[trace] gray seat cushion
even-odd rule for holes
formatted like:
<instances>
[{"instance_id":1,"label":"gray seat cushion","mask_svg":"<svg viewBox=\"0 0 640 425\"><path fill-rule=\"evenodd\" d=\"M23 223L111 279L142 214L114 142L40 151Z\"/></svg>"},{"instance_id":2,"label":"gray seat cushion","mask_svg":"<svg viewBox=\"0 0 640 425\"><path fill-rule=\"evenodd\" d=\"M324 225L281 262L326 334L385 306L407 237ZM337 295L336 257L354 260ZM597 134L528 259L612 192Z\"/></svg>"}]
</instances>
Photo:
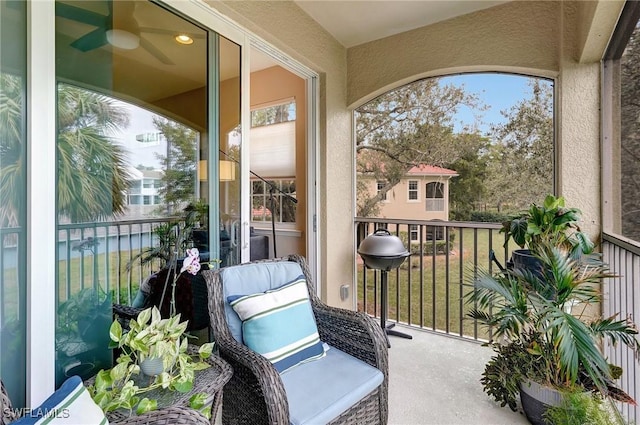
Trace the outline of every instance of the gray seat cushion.
<instances>
[{"instance_id":1,"label":"gray seat cushion","mask_svg":"<svg viewBox=\"0 0 640 425\"><path fill-rule=\"evenodd\" d=\"M331 346L325 345L327 350L323 358L299 365L281 374L289 405L291 424L297 425L312 424L326 424L340 415L377 388L383 381L384 377L381 371L356 358L349 355Z\"/></svg>"}]
</instances>

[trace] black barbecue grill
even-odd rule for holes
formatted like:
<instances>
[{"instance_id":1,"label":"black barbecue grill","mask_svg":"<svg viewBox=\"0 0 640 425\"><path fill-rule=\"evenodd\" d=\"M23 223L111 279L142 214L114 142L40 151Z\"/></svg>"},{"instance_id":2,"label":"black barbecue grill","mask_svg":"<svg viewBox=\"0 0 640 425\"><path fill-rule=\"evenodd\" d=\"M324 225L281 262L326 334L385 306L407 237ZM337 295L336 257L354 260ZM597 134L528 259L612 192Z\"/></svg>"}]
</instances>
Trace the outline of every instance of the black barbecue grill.
<instances>
[{"instance_id":1,"label":"black barbecue grill","mask_svg":"<svg viewBox=\"0 0 640 425\"><path fill-rule=\"evenodd\" d=\"M358 248L358 252L367 267L373 269L381 270L381 326L386 334L412 339L412 336L392 329L396 324L386 324L386 318L388 307L388 272L393 269L398 268L411 254L406 249L400 239L385 229L377 229L374 233L370 234L362 240ZM388 346L390 347L389 341L387 340Z\"/></svg>"}]
</instances>

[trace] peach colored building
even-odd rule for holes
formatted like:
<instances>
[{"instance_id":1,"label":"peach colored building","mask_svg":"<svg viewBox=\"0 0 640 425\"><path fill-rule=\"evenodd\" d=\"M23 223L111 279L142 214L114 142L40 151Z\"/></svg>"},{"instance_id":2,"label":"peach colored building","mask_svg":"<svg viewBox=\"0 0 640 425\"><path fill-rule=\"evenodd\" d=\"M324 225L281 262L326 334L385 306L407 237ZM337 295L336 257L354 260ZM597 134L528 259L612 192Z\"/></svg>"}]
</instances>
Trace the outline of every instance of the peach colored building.
<instances>
[{"instance_id":1,"label":"peach colored building","mask_svg":"<svg viewBox=\"0 0 640 425\"><path fill-rule=\"evenodd\" d=\"M424 164L411 168L401 181L385 194L385 198L382 202L378 218L400 218L410 220L448 220L449 212L449 180L459 175L453 170ZM369 190L373 193L386 185L384 181L375 181L371 179Z\"/></svg>"}]
</instances>

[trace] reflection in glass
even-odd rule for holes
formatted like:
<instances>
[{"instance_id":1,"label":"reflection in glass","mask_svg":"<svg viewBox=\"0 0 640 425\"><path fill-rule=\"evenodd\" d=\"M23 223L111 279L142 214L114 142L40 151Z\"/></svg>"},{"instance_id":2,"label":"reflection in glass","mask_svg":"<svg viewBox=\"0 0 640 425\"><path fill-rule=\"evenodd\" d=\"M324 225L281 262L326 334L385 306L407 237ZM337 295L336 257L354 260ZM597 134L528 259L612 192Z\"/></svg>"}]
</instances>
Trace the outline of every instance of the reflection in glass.
<instances>
[{"instance_id":1,"label":"reflection in glass","mask_svg":"<svg viewBox=\"0 0 640 425\"><path fill-rule=\"evenodd\" d=\"M4 2L0 3L0 207L1 248L0 253L0 333L0 376L15 407L19 408L25 406L26 382L26 213L26 171L25 167L26 147L26 108L24 95L26 91L26 2Z\"/></svg>"},{"instance_id":2,"label":"reflection in glass","mask_svg":"<svg viewBox=\"0 0 640 425\"><path fill-rule=\"evenodd\" d=\"M56 380L58 385L72 373L86 378L111 365L113 355L108 349L108 329L112 319L112 303L132 305L144 304L152 292L162 288L139 288L152 274L171 264L171 255L179 255L187 247L196 246L202 251L201 261L208 261L208 194L201 184L209 173L200 167L207 128L207 32L155 3L144 1L100 1L91 2L56 1L56 69L58 81L57 195L58 217L58 260L56 346ZM188 34L194 42L188 45L176 43L175 33ZM182 243L176 248L177 228Z\"/></svg>"},{"instance_id":3,"label":"reflection in glass","mask_svg":"<svg viewBox=\"0 0 640 425\"><path fill-rule=\"evenodd\" d=\"M240 126L241 120L240 101L241 97L240 84L240 47L223 37L219 37L220 65L219 97L220 111L220 157L221 163L219 167L220 177L219 191L220 195L220 244L221 266L225 266L241 263L240 252L241 247L240 238L240 176L239 164L241 157L240 143L241 139ZM229 172L234 168L234 173Z\"/></svg>"}]
</instances>

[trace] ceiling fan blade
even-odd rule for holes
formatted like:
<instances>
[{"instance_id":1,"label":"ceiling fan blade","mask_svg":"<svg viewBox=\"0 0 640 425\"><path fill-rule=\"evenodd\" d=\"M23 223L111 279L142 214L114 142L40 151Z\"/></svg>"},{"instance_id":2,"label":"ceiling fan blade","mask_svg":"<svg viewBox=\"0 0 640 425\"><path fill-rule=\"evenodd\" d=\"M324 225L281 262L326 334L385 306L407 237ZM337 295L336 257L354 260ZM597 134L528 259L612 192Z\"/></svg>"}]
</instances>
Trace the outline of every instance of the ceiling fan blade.
<instances>
[{"instance_id":1,"label":"ceiling fan blade","mask_svg":"<svg viewBox=\"0 0 640 425\"><path fill-rule=\"evenodd\" d=\"M185 34L195 39L203 39L207 36L203 34L195 34L192 32L177 31L157 28L147 27L140 27L138 31L142 32L158 34L165 34L169 35L174 36L178 34Z\"/></svg>"},{"instance_id":2,"label":"ceiling fan blade","mask_svg":"<svg viewBox=\"0 0 640 425\"><path fill-rule=\"evenodd\" d=\"M56 15L65 18L97 27L106 27L109 16L105 16L98 13L57 1L55 4Z\"/></svg>"},{"instance_id":3,"label":"ceiling fan blade","mask_svg":"<svg viewBox=\"0 0 640 425\"><path fill-rule=\"evenodd\" d=\"M106 28L97 28L97 29L79 38L70 44L71 46L79 50L84 52L92 50L100 47L107 44L106 32Z\"/></svg>"},{"instance_id":4,"label":"ceiling fan blade","mask_svg":"<svg viewBox=\"0 0 640 425\"><path fill-rule=\"evenodd\" d=\"M161 62L167 65L174 65L174 63L162 52L157 48L147 41L140 36L140 46L142 47L155 57Z\"/></svg>"}]
</instances>

